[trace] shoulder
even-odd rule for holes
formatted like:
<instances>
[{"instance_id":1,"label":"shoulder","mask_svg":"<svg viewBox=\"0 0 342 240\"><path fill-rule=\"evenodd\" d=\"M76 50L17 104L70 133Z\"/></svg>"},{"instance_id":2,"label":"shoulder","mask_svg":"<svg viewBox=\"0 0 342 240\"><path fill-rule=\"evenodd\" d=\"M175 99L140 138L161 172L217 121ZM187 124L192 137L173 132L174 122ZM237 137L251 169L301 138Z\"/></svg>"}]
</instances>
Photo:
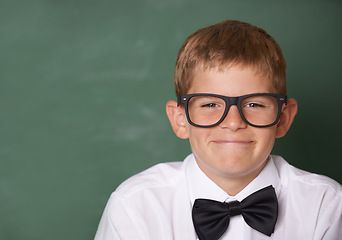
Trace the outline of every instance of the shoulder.
<instances>
[{"instance_id":1,"label":"shoulder","mask_svg":"<svg viewBox=\"0 0 342 240\"><path fill-rule=\"evenodd\" d=\"M139 192L154 191L158 191L158 189L162 189L175 188L179 184L180 184L184 181L186 177L185 173L185 169L187 162L187 158L182 162L176 162L160 163L129 178L121 184L119 186L115 191L115 195L127 198L135 194L139 194Z\"/></svg>"},{"instance_id":2,"label":"shoulder","mask_svg":"<svg viewBox=\"0 0 342 240\"><path fill-rule=\"evenodd\" d=\"M337 239L341 232L342 194L342 187L338 182L328 177L299 169L291 165L281 157L277 156L271 156L277 169L280 182L280 190L278 195L279 209L279 223L278 228L283 229L287 235L286 239ZM299 232L288 230L288 228L292 228L299 225L302 229Z\"/></svg>"},{"instance_id":3,"label":"shoulder","mask_svg":"<svg viewBox=\"0 0 342 240\"><path fill-rule=\"evenodd\" d=\"M326 176L309 172L295 167L291 165L285 160L279 156L272 156L272 157L277 168L282 185L286 188L290 190L295 189L302 192L303 195L305 191L308 191L311 195L315 193L320 194L325 194L332 195L337 197L342 198L342 186L336 181Z\"/></svg>"},{"instance_id":4,"label":"shoulder","mask_svg":"<svg viewBox=\"0 0 342 240\"><path fill-rule=\"evenodd\" d=\"M186 158L183 162L174 162L158 164L150 168L131 177L122 183L111 195L108 201L100 224L102 231L108 230L120 235L120 239L164 239L172 233L174 224L179 225L179 222L192 223L190 218L186 213L185 218L183 213L190 211L190 206L188 198L188 187L186 175L186 169L190 158Z\"/></svg>"}]
</instances>

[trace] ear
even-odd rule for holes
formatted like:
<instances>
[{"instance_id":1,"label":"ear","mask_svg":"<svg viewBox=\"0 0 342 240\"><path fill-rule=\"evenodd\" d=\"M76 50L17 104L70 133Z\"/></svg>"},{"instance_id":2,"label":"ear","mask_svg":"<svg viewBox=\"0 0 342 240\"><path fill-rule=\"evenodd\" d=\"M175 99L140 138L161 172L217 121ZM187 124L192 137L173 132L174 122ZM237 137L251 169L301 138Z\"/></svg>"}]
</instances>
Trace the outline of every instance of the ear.
<instances>
[{"instance_id":1,"label":"ear","mask_svg":"<svg viewBox=\"0 0 342 240\"><path fill-rule=\"evenodd\" d=\"M277 127L276 138L280 138L284 136L288 131L291 126L295 116L297 112L298 106L297 101L294 99L288 99L287 101L287 105L285 105L281 114L279 122L277 125Z\"/></svg>"},{"instance_id":2,"label":"ear","mask_svg":"<svg viewBox=\"0 0 342 240\"><path fill-rule=\"evenodd\" d=\"M188 135L186 123L187 120L185 115L184 108L180 107L177 106L177 102L171 100L167 102L166 107L166 112L174 132L179 138L186 139L188 138Z\"/></svg>"}]
</instances>

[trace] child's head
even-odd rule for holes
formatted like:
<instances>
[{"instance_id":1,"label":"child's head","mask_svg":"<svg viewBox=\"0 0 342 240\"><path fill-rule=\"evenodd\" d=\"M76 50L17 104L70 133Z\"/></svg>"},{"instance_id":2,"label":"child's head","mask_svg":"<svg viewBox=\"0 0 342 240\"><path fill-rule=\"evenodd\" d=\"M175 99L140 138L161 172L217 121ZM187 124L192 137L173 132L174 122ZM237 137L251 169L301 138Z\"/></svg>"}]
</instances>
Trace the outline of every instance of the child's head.
<instances>
[{"instance_id":1,"label":"child's head","mask_svg":"<svg viewBox=\"0 0 342 240\"><path fill-rule=\"evenodd\" d=\"M297 102L293 99L286 99L285 62L280 48L273 38L263 30L246 23L235 21L226 21L199 30L188 37L178 54L175 73L175 83L178 101L168 101L166 109L170 122L177 136L184 139L189 138L191 147L198 165L204 173L223 189L231 193L236 193L258 175L265 165L276 139L285 135L291 125L297 110ZM224 185L228 183L234 185L233 189Z\"/></svg>"},{"instance_id":2,"label":"child's head","mask_svg":"<svg viewBox=\"0 0 342 240\"><path fill-rule=\"evenodd\" d=\"M174 81L176 90L177 97L187 94L192 82L194 72L201 70L217 69L220 70L227 66L238 65L242 67L252 67L259 73L272 80L277 93L286 95L286 64L281 49L277 43L266 31L262 29L244 22L228 20L201 29L190 35L185 41L178 54L176 64Z\"/></svg>"}]
</instances>

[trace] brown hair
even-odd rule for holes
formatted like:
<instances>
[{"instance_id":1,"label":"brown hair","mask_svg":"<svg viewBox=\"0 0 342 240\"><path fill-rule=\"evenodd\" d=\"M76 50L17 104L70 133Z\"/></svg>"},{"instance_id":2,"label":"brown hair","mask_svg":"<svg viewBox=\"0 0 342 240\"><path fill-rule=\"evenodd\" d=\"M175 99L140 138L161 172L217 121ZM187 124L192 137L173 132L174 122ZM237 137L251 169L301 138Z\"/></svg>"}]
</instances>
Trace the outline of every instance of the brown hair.
<instances>
[{"instance_id":1,"label":"brown hair","mask_svg":"<svg viewBox=\"0 0 342 240\"><path fill-rule=\"evenodd\" d=\"M198 30L187 38L179 51L176 63L174 81L177 97L188 93L193 79L193 75L196 70L209 70L215 68L222 70L229 65L231 66L235 64L245 67L252 67L259 73L272 80L275 88L278 93L286 95L286 63L280 47L277 43L265 30L244 22L233 20L227 20Z\"/></svg>"}]
</instances>

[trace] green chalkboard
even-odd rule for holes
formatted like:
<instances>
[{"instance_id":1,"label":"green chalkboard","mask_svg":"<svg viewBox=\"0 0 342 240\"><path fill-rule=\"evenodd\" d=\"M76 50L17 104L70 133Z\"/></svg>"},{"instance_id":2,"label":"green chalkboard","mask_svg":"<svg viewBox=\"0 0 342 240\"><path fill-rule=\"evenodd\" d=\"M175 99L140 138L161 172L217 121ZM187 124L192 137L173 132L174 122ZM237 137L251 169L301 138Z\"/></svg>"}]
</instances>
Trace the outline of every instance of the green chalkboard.
<instances>
[{"instance_id":1,"label":"green chalkboard","mask_svg":"<svg viewBox=\"0 0 342 240\"><path fill-rule=\"evenodd\" d=\"M327 175L342 183L340 152L342 128L342 111L339 107L342 83L341 57L342 53L342 6L340 1L328 0L279 1L269 0L256 1L222 0L205 1L201 0L95 0L0 0L0 198L0 239L12 240L76 240L93 239L99 221L109 195L121 182L130 176L159 162L180 161L190 152L188 141L175 138L165 114L165 103L170 99L175 99L173 87L173 74L176 55L182 43L188 35L199 28L228 18L246 21L266 29L282 46L288 65L288 94L299 101L299 112L288 135L277 142L273 153L284 156L291 164L310 171Z\"/></svg>"}]
</instances>

